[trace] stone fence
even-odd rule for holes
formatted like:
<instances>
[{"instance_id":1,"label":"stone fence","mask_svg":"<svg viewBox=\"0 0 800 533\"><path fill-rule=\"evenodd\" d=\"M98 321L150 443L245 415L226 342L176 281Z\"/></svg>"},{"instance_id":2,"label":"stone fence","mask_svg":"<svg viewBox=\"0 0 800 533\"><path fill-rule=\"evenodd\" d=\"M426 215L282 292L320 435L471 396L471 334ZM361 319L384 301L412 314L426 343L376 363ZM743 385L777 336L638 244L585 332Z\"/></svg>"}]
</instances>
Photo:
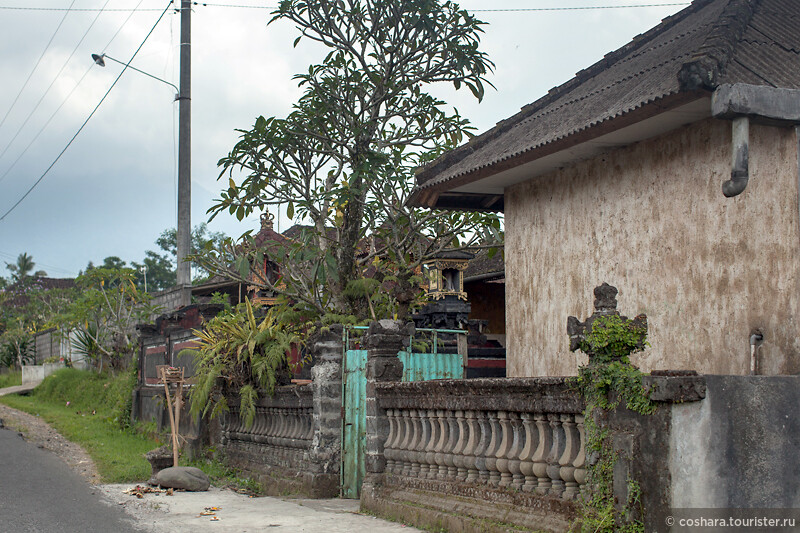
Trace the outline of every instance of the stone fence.
<instances>
[{"instance_id":1,"label":"stone fence","mask_svg":"<svg viewBox=\"0 0 800 533\"><path fill-rule=\"evenodd\" d=\"M266 396L259 399L253 424L248 427L243 421L237 397L228 397L229 412L223 415L220 426L220 444L228 463L258 478L265 491L271 495L300 494L316 498L335 497L339 495L341 446L342 370L342 326L333 326L311 337L308 344L316 362L311 370L312 384L277 387L273 397Z\"/></svg>"},{"instance_id":2,"label":"stone fence","mask_svg":"<svg viewBox=\"0 0 800 533\"><path fill-rule=\"evenodd\" d=\"M252 474L279 477L289 486L281 487L282 491L295 489L299 492L314 495L318 492L319 480L315 478L321 469L315 468L311 456L313 432L313 393L311 385L278 387L274 396L261 398L257 404L254 422L248 428L243 419L238 402L233 399L228 400L230 411L222 416L220 442L225 452L227 462L233 466L246 469ZM266 487L271 483L262 483ZM338 486L334 492L338 493Z\"/></svg>"},{"instance_id":3,"label":"stone fence","mask_svg":"<svg viewBox=\"0 0 800 533\"><path fill-rule=\"evenodd\" d=\"M368 474L362 489L362 507L382 515L400 517L415 523L459 529L474 527L474 519L508 523L535 529L566 530L577 515L574 501L586 479L586 456L582 399L564 378L519 378L514 379L439 380L426 382L378 383L375 388L378 416L386 417L386 434L377 440L367 454L382 455L384 459L368 463ZM472 527L465 523L465 516L471 516ZM461 506L462 512L452 513Z\"/></svg>"}]
</instances>

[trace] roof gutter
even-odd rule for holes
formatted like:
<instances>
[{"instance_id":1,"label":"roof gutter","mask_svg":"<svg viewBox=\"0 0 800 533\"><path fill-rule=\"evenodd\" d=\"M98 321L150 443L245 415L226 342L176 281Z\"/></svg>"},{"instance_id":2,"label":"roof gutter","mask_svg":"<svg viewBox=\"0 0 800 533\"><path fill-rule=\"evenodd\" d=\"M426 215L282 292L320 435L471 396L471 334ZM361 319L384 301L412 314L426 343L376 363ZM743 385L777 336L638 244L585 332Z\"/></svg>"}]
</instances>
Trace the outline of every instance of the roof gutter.
<instances>
[{"instance_id":1,"label":"roof gutter","mask_svg":"<svg viewBox=\"0 0 800 533\"><path fill-rule=\"evenodd\" d=\"M716 118L732 120L732 163L731 178L721 185L725 197L736 197L744 191L749 181L749 122L787 127L800 125L800 90L778 88L745 84L722 84L712 94L712 116Z\"/></svg>"}]
</instances>

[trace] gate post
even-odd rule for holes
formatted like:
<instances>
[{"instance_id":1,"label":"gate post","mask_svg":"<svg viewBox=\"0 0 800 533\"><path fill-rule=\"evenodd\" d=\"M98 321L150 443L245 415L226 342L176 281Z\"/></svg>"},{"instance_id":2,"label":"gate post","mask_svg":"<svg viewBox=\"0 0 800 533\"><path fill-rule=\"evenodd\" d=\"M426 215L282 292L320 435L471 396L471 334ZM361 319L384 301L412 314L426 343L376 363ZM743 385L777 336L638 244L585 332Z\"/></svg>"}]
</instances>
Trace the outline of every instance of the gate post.
<instances>
[{"instance_id":1,"label":"gate post","mask_svg":"<svg viewBox=\"0 0 800 533\"><path fill-rule=\"evenodd\" d=\"M332 325L315 333L308 342L316 364L311 368L313 396L313 431L309 467L312 472L311 486L314 497L331 497L339 494L341 446L342 373L343 343L343 327L339 325Z\"/></svg>"},{"instance_id":2,"label":"gate post","mask_svg":"<svg viewBox=\"0 0 800 533\"><path fill-rule=\"evenodd\" d=\"M371 323L364 340L367 349L366 380L366 448L365 467L368 478L379 477L385 470L384 443L389 433L389 423L385 410L380 407L376 397L376 383L382 382L401 381L403 373L403 363L398 357L398 353L409 346L411 337L414 332L414 323L394 320L381 320Z\"/></svg>"}]
</instances>

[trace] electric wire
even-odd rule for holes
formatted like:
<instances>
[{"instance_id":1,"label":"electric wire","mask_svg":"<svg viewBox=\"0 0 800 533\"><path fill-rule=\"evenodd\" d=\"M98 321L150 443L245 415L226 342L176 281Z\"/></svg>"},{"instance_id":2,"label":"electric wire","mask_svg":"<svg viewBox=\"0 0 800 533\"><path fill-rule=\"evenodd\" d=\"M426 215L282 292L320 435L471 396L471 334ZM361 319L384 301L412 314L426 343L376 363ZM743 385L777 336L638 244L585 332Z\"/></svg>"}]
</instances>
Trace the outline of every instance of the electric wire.
<instances>
[{"instance_id":1,"label":"electric wire","mask_svg":"<svg viewBox=\"0 0 800 533\"><path fill-rule=\"evenodd\" d=\"M61 19L47 44L37 60L33 68L26 79L12 103L0 122L0 127L1 129L10 113L16 104L34 73L51 45L55 37L69 13L68 10ZM72 0L70 7L75 4L75 0Z\"/></svg>"},{"instance_id":2,"label":"electric wire","mask_svg":"<svg viewBox=\"0 0 800 533\"><path fill-rule=\"evenodd\" d=\"M29 121L38 109L74 55L103 12L103 10L111 0L106 0L104 5L94 18L68 57L64 62L48 86L33 108L26 117L15 133L0 154L0 159L2 159L8 151L11 146L18 137Z\"/></svg>"},{"instance_id":3,"label":"electric wire","mask_svg":"<svg viewBox=\"0 0 800 533\"><path fill-rule=\"evenodd\" d=\"M0 183L4 180L40 136L71 97L91 70L93 64L90 64L82 76L69 93L62 101L58 108L54 111L21 153L0 177ZM125 27L132 17L134 12L132 11L119 27L115 33L102 49L106 50L119 34L121 30ZM140 0L136 7L138 7L145 0Z\"/></svg>"},{"instance_id":4,"label":"electric wire","mask_svg":"<svg viewBox=\"0 0 800 533\"><path fill-rule=\"evenodd\" d=\"M149 38L172 4L174 0L170 0L167 6L162 12L155 23L131 57L127 62L120 73L95 107L77 131L58 155L45 171L17 202L0 217L0 222L2 221L21 204L28 195L33 191L60 159L67 150L82 131L111 92L127 69L128 66L136 56Z\"/></svg>"},{"instance_id":5,"label":"electric wire","mask_svg":"<svg viewBox=\"0 0 800 533\"><path fill-rule=\"evenodd\" d=\"M0 10L34 11L53 11L60 12L64 11L69 12L95 12L101 10L98 8L70 8L40 7L18 6L0 6ZM158 8L110 8L104 10L108 12L156 12L161 10Z\"/></svg>"},{"instance_id":6,"label":"electric wire","mask_svg":"<svg viewBox=\"0 0 800 533\"><path fill-rule=\"evenodd\" d=\"M596 6L572 6L537 8L509 8L487 9L469 9L470 12L536 12L559 11L592 10L660 7L683 6L690 5L692 2L671 2L667 3L658 3ZM0 6L0 10L41 11L63 11L90 12L97 11L97 8L58 8L14 6ZM236 4L224 4L201 2L192 2L196 6L252 9L265 9L276 10L278 6L267 6ZM146 8L141 9L135 8L115 8L105 10L118 12L133 11L158 11L158 9Z\"/></svg>"}]
</instances>

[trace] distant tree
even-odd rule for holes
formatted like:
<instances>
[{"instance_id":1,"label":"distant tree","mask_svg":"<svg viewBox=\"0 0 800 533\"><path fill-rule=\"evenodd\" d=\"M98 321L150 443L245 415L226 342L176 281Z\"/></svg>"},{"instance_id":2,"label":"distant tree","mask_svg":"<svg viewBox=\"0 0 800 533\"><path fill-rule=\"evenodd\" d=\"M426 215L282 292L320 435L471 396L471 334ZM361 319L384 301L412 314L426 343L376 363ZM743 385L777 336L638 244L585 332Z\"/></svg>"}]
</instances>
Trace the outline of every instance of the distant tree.
<instances>
[{"instance_id":1,"label":"distant tree","mask_svg":"<svg viewBox=\"0 0 800 533\"><path fill-rule=\"evenodd\" d=\"M12 281L18 282L30 276L35 266L35 263L30 255L23 253L18 256L16 263L6 263L6 267L12 273ZM32 274L35 277L43 277L48 275L45 271L40 270Z\"/></svg>"},{"instance_id":2,"label":"distant tree","mask_svg":"<svg viewBox=\"0 0 800 533\"><path fill-rule=\"evenodd\" d=\"M123 260L117 256L111 256L104 258L103 264L99 268L114 269L122 269L127 267L126 261Z\"/></svg>"},{"instance_id":3,"label":"distant tree","mask_svg":"<svg viewBox=\"0 0 800 533\"><path fill-rule=\"evenodd\" d=\"M145 253L145 257L141 263L135 261L131 262L132 267L136 272L136 282L137 286L141 291L146 288L147 292L155 292L166 289L175 285L176 281L176 271L174 261L166 254L160 254L148 249Z\"/></svg>"},{"instance_id":4,"label":"distant tree","mask_svg":"<svg viewBox=\"0 0 800 533\"><path fill-rule=\"evenodd\" d=\"M140 289L144 289L144 278L146 274L148 292L158 291L174 286L176 282L177 233L175 228L170 228L163 231L155 242L163 253L147 250L143 262L131 262L131 266L137 271L137 285ZM228 237L222 232L210 232L204 222L195 226L192 231L192 255L206 249L219 246ZM192 266L194 284L202 283L213 274L203 266L193 261Z\"/></svg>"}]
</instances>

